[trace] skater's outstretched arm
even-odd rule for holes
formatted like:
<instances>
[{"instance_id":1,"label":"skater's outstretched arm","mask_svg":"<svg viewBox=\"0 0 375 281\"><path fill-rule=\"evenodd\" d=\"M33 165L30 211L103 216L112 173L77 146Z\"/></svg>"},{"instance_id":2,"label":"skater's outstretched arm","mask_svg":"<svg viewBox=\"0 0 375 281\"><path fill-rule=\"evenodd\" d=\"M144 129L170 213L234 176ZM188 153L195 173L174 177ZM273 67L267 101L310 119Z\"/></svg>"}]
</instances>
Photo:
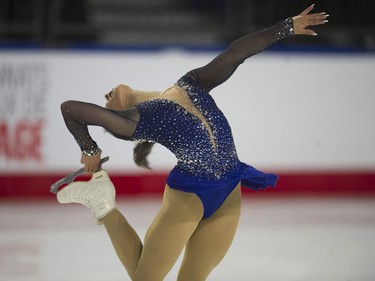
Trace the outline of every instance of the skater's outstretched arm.
<instances>
[{"instance_id":1,"label":"skater's outstretched arm","mask_svg":"<svg viewBox=\"0 0 375 281\"><path fill-rule=\"evenodd\" d=\"M221 53L213 60L205 66L196 69L190 72L190 73L205 90L209 91L227 80L234 72L241 63L248 58L262 51L266 48L282 39L294 34L312 35L316 35L315 31L306 28L309 26L321 25L327 22L326 18L329 16L324 13L319 13L309 14L313 8L313 4L297 16L289 18L261 31L245 36L233 42Z\"/></svg>"}]
</instances>

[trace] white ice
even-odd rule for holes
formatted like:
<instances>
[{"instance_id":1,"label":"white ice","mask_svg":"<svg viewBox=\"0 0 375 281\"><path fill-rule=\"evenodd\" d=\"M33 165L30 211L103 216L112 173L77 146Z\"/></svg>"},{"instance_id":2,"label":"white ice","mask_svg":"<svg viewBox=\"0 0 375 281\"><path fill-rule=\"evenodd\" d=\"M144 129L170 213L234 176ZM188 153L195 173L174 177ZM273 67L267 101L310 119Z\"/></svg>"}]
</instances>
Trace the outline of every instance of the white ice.
<instances>
[{"instance_id":1,"label":"white ice","mask_svg":"<svg viewBox=\"0 0 375 281\"><path fill-rule=\"evenodd\" d=\"M283 281L375 281L375 198L355 197L296 198L263 195L244 198L242 216L234 243L223 261L209 277L207 281L268 281L272 280ZM115 254L104 227L95 225L89 211L81 205L59 205L52 196L38 201L34 198L19 200L0 200L0 281L103 281L123 281L130 280ZM160 198L132 197L118 199L119 208L142 237L160 203ZM175 280L180 259L165 280L170 281Z\"/></svg>"}]
</instances>

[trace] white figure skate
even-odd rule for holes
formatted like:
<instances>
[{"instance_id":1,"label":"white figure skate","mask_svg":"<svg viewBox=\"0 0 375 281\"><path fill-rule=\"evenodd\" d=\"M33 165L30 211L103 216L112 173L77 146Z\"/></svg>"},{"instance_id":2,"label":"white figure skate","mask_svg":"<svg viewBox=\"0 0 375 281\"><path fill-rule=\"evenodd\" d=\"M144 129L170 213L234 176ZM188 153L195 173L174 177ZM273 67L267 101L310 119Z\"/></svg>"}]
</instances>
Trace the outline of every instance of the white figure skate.
<instances>
[{"instance_id":1,"label":"white figure skate","mask_svg":"<svg viewBox=\"0 0 375 281\"><path fill-rule=\"evenodd\" d=\"M68 203L77 203L82 204L91 210L97 224L101 224L101 219L111 211L116 208L115 198L116 194L114 186L109 177L106 171L102 170L93 174L91 179L88 181L73 181L75 177L79 175L77 171L62 179L52 186L51 190L53 193L57 193L57 199L59 203L67 204ZM58 190L58 187L67 182L71 182L60 190Z\"/></svg>"}]
</instances>

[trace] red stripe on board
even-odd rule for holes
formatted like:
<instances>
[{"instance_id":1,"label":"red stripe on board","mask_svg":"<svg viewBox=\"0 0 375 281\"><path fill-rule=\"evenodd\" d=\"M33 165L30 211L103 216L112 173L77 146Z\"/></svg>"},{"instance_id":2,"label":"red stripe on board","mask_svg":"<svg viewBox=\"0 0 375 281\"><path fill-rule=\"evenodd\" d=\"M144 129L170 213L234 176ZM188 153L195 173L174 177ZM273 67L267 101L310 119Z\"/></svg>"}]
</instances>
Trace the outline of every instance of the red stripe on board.
<instances>
[{"instance_id":1,"label":"red stripe on board","mask_svg":"<svg viewBox=\"0 0 375 281\"><path fill-rule=\"evenodd\" d=\"M368 172L331 172L311 173L307 172L301 173L289 173L281 174L275 192L287 193L306 194L310 193L315 194L375 194L375 171Z\"/></svg>"},{"instance_id":2,"label":"red stripe on board","mask_svg":"<svg viewBox=\"0 0 375 281\"><path fill-rule=\"evenodd\" d=\"M375 194L375 171L369 172L311 172L281 173L276 189L267 189L267 192L273 193L310 195L319 194L323 195L334 194ZM42 196L53 195L49 191L51 185L65 175L61 174L31 174L29 175L0 175L0 197L4 197L13 196L17 197L30 196ZM167 174L130 175L122 174L110 174L111 178L119 195L124 194L148 194L161 193L164 187ZM80 177L79 179L87 180L89 177ZM244 189L245 193L252 190Z\"/></svg>"}]
</instances>

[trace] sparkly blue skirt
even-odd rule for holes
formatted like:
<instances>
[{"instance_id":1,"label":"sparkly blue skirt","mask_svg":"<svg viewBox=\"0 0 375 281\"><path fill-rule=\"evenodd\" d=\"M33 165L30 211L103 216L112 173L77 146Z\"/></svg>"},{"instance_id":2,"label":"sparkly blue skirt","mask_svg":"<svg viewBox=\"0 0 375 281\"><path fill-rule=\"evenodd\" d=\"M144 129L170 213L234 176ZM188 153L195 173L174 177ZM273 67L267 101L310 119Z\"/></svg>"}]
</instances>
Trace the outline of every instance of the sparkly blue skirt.
<instances>
[{"instance_id":1,"label":"sparkly blue skirt","mask_svg":"<svg viewBox=\"0 0 375 281\"><path fill-rule=\"evenodd\" d=\"M264 173L242 162L238 162L237 168L234 169L222 179L210 179L184 174L183 170L179 169L177 165L171 172L167 180L167 184L172 188L184 192L195 193L200 199L203 205L204 210L203 217L204 219L209 217L216 212L216 211L241 181L243 187L250 188L257 191L266 189L268 187L275 187L278 178L277 175Z\"/></svg>"},{"instance_id":2,"label":"sparkly blue skirt","mask_svg":"<svg viewBox=\"0 0 375 281\"><path fill-rule=\"evenodd\" d=\"M243 187L257 191L266 189L269 187L275 187L278 179L277 175L260 171L249 165L241 162L239 162L239 169L235 169L230 175L226 175L224 180L219 179L215 180L190 175L186 174L177 166L171 171L166 182L169 186L181 191L202 194L223 189L234 189L240 181Z\"/></svg>"},{"instance_id":3,"label":"sparkly blue skirt","mask_svg":"<svg viewBox=\"0 0 375 281\"><path fill-rule=\"evenodd\" d=\"M241 175L241 185L244 187L252 189L256 191L263 190L264 190L268 187L275 187L278 179L278 176L274 174L270 173L265 173L256 169L253 167L244 163L241 163L244 167L243 171Z\"/></svg>"}]
</instances>

